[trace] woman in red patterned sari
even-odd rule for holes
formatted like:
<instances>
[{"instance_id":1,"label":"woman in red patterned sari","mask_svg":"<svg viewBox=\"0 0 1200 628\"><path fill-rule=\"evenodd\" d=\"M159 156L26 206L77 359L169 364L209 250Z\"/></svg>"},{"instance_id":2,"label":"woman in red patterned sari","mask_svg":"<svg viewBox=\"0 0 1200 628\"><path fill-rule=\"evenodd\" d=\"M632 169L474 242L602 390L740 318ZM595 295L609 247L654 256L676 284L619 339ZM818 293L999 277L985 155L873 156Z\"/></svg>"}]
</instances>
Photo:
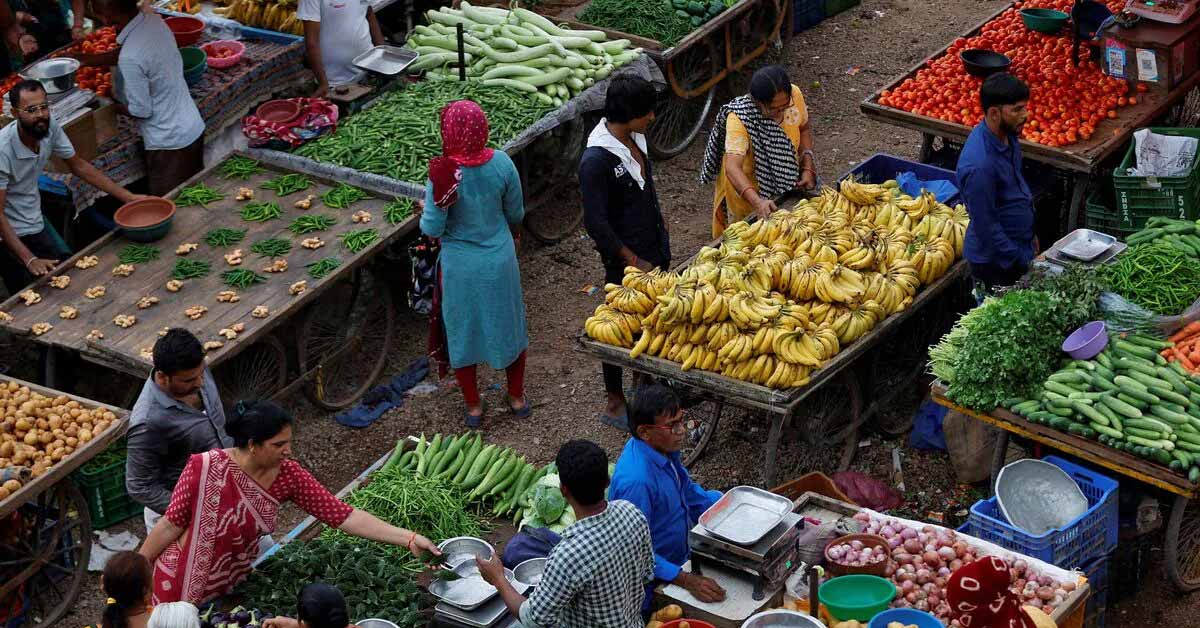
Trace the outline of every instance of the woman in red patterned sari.
<instances>
[{"instance_id":1,"label":"woman in red patterned sari","mask_svg":"<svg viewBox=\"0 0 1200 628\"><path fill-rule=\"evenodd\" d=\"M265 401L239 402L235 415L227 419L226 430L236 447L192 455L175 488L167 512L151 532L139 552L154 563L154 604L185 600L198 605L226 593L247 576L257 555L260 537L275 532L279 507L290 500L325 524L356 536L402 546L415 553L439 553L435 545L416 532L394 527L372 515L343 503L317 482L311 474L291 458L292 418L278 405Z\"/></svg>"}]
</instances>

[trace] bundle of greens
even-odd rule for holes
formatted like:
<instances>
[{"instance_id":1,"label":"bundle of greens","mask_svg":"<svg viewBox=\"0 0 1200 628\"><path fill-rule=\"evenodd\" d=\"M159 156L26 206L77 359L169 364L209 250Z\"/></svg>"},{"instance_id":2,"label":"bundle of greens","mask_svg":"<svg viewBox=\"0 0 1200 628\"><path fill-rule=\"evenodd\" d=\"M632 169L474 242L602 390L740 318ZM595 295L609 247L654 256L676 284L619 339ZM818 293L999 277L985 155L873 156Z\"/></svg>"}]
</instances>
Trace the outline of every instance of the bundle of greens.
<instances>
[{"instance_id":1,"label":"bundle of greens","mask_svg":"<svg viewBox=\"0 0 1200 628\"><path fill-rule=\"evenodd\" d=\"M1088 322L1101 319L1103 315L1100 297L1109 288L1102 272L1095 268L1070 262L1061 272L1055 273L1044 267L1035 267L1028 276L1017 284L1017 288L1046 292L1058 298L1062 322L1068 330L1072 330Z\"/></svg>"}]
</instances>

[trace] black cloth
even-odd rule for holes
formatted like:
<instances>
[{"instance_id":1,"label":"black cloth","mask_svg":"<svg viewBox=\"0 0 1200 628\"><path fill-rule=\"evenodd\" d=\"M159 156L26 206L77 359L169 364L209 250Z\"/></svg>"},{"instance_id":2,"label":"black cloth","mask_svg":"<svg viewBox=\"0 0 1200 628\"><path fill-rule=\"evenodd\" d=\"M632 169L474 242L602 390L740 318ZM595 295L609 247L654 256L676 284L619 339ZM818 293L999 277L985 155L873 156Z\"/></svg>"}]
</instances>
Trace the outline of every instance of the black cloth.
<instances>
[{"instance_id":1,"label":"black cloth","mask_svg":"<svg viewBox=\"0 0 1200 628\"><path fill-rule=\"evenodd\" d=\"M589 235L593 240L605 267L616 266L623 271L624 263L619 254L623 246L628 248L639 258L653 265L666 269L670 261L669 238L658 202L652 175L653 168L648 157L643 157L645 186L641 189L616 155L601 147L589 147L582 154L579 169L580 190L583 201L585 226ZM619 274L614 283L621 283Z\"/></svg>"},{"instance_id":2,"label":"black cloth","mask_svg":"<svg viewBox=\"0 0 1200 628\"><path fill-rule=\"evenodd\" d=\"M0 242L0 275L10 295L15 295L35 279L22 261L5 246ZM36 258L64 261L72 255L47 228L40 232L19 238Z\"/></svg>"}]
</instances>

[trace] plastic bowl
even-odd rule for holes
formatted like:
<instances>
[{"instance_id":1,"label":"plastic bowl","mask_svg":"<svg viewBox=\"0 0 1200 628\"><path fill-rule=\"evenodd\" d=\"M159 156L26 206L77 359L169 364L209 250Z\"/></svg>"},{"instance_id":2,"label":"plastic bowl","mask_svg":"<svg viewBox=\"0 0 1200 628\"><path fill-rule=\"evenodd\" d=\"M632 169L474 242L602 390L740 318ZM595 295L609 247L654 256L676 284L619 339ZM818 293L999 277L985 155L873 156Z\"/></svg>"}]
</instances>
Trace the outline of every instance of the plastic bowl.
<instances>
[{"instance_id":1,"label":"plastic bowl","mask_svg":"<svg viewBox=\"0 0 1200 628\"><path fill-rule=\"evenodd\" d=\"M896 593L896 586L890 581L881 577L870 575L847 575L833 578L822 584L818 591L818 597L821 604L825 605L832 616L839 621L854 620L866 622L887 608Z\"/></svg>"},{"instance_id":2,"label":"plastic bowl","mask_svg":"<svg viewBox=\"0 0 1200 628\"><path fill-rule=\"evenodd\" d=\"M122 206L114 213L114 221L122 230L127 239L137 242L151 242L161 239L169 232L176 209L175 203L168 199L153 197L133 201Z\"/></svg>"},{"instance_id":3,"label":"plastic bowl","mask_svg":"<svg viewBox=\"0 0 1200 628\"><path fill-rule=\"evenodd\" d=\"M661 624L660 628L678 628L682 622L687 622L690 628L716 628L715 626L707 622L692 619L683 618L675 620L672 620Z\"/></svg>"},{"instance_id":4,"label":"plastic bowl","mask_svg":"<svg viewBox=\"0 0 1200 628\"><path fill-rule=\"evenodd\" d=\"M1049 34L1058 33L1066 24L1069 19L1069 14L1052 9L1032 8L1020 10L1022 21L1027 28L1034 31Z\"/></svg>"},{"instance_id":5,"label":"plastic bowl","mask_svg":"<svg viewBox=\"0 0 1200 628\"><path fill-rule=\"evenodd\" d=\"M865 574L883 577L886 573L887 566L890 559L875 564L856 567L840 564L830 557L829 550L835 546L856 541L861 541L865 547L889 547L887 540L882 536L870 534L850 534L835 539L827 544L824 551L825 566L829 572L836 576L841 576L855 574Z\"/></svg>"},{"instance_id":6,"label":"plastic bowl","mask_svg":"<svg viewBox=\"0 0 1200 628\"><path fill-rule=\"evenodd\" d=\"M213 68L222 69L232 67L241 61L246 49L245 45L239 41L231 40L221 40L203 44L201 48L208 56L208 65ZM217 56L222 52L228 52L228 55L223 57Z\"/></svg>"},{"instance_id":7,"label":"plastic bowl","mask_svg":"<svg viewBox=\"0 0 1200 628\"><path fill-rule=\"evenodd\" d=\"M204 30L205 26L205 22L199 18L191 17L168 17L164 21L173 34L177 43L178 47L192 46L199 41Z\"/></svg>"},{"instance_id":8,"label":"plastic bowl","mask_svg":"<svg viewBox=\"0 0 1200 628\"><path fill-rule=\"evenodd\" d=\"M1061 349L1074 359L1083 360L1090 360L1105 349L1109 340L1106 330L1106 325L1104 321L1092 321L1077 329L1065 339Z\"/></svg>"},{"instance_id":9,"label":"plastic bowl","mask_svg":"<svg viewBox=\"0 0 1200 628\"><path fill-rule=\"evenodd\" d=\"M914 609L897 608L884 611L876 615L869 623L867 628L886 628L889 623L897 622L905 626L914 625L918 628L944 628L943 623L930 613Z\"/></svg>"},{"instance_id":10,"label":"plastic bowl","mask_svg":"<svg viewBox=\"0 0 1200 628\"><path fill-rule=\"evenodd\" d=\"M178 48L183 62L183 71L185 75L196 70L200 66L207 63L207 52L201 48L193 47Z\"/></svg>"},{"instance_id":11,"label":"plastic bowl","mask_svg":"<svg viewBox=\"0 0 1200 628\"><path fill-rule=\"evenodd\" d=\"M967 72L974 77L985 78L992 74L1006 70L1012 62L1007 56L990 50L980 49L970 49L960 52L960 58Z\"/></svg>"},{"instance_id":12,"label":"plastic bowl","mask_svg":"<svg viewBox=\"0 0 1200 628\"><path fill-rule=\"evenodd\" d=\"M299 104L291 100L271 100L260 105L257 109L255 115L260 118L271 122L280 123L285 123L295 119L300 115L301 108Z\"/></svg>"},{"instance_id":13,"label":"plastic bowl","mask_svg":"<svg viewBox=\"0 0 1200 628\"><path fill-rule=\"evenodd\" d=\"M194 87L202 79L208 68L207 63L203 63L184 73L185 81L188 87Z\"/></svg>"}]
</instances>

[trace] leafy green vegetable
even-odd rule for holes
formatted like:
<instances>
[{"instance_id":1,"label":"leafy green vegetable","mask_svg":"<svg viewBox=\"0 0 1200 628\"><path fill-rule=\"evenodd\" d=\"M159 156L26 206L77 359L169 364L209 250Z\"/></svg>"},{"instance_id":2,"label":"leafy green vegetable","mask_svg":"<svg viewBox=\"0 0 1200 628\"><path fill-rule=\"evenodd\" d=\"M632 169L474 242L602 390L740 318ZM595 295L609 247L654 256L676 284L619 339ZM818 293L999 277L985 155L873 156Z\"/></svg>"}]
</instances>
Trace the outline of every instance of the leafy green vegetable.
<instances>
[{"instance_id":1,"label":"leafy green vegetable","mask_svg":"<svg viewBox=\"0 0 1200 628\"><path fill-rule=\"evenodd\" d=\"M538 517L545 521L555 522L559 520L567 506L565 499L559 489L545 484L536 486L533 501Z\"/></svg>"},{"instance_id":2,"label":"leafy green vegetable","mask_svg":"<svg viewBox=\"0 0 1200 628\"><path fill-rule=\"evenodd\" d=\"M1019 288L1034 290L1050 293L1060 299L1059 310L1063 317L1062 324L1072 330L1088 322L1102 318L1100 303L1100 295L1109 289L1102 272L1094 268L1075 263L1069 263L1061 272L1055 273L1044 267L1034 267L1028 278L1017 283Z\"/></svg>"}]
</instances>

